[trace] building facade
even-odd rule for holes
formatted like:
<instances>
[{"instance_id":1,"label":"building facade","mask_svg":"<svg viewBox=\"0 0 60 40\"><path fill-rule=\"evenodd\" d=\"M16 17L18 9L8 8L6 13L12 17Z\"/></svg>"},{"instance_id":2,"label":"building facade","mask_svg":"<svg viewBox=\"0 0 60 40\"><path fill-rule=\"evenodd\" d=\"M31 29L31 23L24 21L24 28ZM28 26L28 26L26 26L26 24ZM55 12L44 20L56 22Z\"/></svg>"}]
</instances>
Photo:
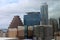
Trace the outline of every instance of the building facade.
<instances>
[{"instance_id":1,"label":"building facade","mask_svg":"<svg viewBox=\"0 0 60 40\"><path fill-rule=\"evenodd\" d=\"M8 31L7 35L9 36L7 37L16 38L17 36L17 28L9 28Z\"/></svg>"},{"instance_id":2,"label":"building facade","mask_svg":"<svg viewBox=\"0 0 60 40\"><path fill-rule=\"evenodd\" d=\"M42 4L40 12L41 14L41 24L43 25L47 25L48 23L48 7L47 3L43 3L43 6Z\"/></svg>"},{"instance_id":3,"label":"building facade","mask_svg":"<svg viewBox=\"0 0 60 40\"><path fill-rule=\"evenodd\" d=\"M40 12L28 12L28 14L26 15L24 15L24 25L31 26L36 25L40 25Z\"/></svg>"},{"instance_id":4,"label":"building facade","mask_svg":"<svg viewBox=\"0 0 60 40\"><path fill-rule=\"evenodd\" d=\"M55 33L58 33L58 21L54 18L50 18L48 23L50 24L48 25L52 25L53 31L53 38L55 35Z\"/></svg>"},{"instance_id":5,"label":"building facade","mask_svg":"<svg viewBox=\"0 0 60 40\"><path fill-rule=\"evenodd\" d=\"M23 26L23 24L21 18L18 16L14 16L14 17L10 25L9 26L7 34L8 37L18 37L17 32L19 34L18 26ZM21 32L22 32L22 31L21 30Z\"/></svg>"},{"instance_id":6,"label":"building facade","mask_svg":"<svg viewBox=\"0 0 60 40\"><path fill-rule=\"evenodd\" d=\"M34 28L34 36L36 39L37 40L41 39L42 40L52 40L53 36L52 33L53 35L53 30L51 25L35 25Z\"/></svg>"},{"instance_id":7,"label":"building facade","mask_svg":"<svg viewBox=\"0 0 60 40\"><path fill-rule=\"evenodd\" d=\"M24 39L24 35L25 37L24 33L25 27L23 26L18 26L17 38L18 37L20 39Z\"/></svg>"},{"instance_id":8,"label":"building facade","mask_svg":"<svg viewBox=\"0 0 60 40\"><path fill-rule=\"evenodd\" d=\"M0 30L0 37L3 37L3 32L4 31Z\"/></svg>"}]
</instances>

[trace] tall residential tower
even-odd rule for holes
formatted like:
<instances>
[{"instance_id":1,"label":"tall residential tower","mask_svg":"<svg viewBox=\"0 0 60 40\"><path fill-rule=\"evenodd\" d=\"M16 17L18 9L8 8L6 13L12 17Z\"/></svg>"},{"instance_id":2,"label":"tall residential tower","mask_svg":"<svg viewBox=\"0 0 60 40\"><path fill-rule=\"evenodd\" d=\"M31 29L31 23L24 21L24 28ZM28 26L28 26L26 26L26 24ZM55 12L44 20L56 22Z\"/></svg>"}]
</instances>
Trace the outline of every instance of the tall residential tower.
<instances>
[{"instance_id":1,"label":"tall residential tower","mask_svg":"<svg viewBox=\"0 0 60 40\"><path fill-rule=\"evenodd\" d=\"M47 3L43 3L43 5L41 7L41 12L40 10L41 14L41 24L43 25L47 25L48 23L48 7Z\"/></svg>"}]
</instances>

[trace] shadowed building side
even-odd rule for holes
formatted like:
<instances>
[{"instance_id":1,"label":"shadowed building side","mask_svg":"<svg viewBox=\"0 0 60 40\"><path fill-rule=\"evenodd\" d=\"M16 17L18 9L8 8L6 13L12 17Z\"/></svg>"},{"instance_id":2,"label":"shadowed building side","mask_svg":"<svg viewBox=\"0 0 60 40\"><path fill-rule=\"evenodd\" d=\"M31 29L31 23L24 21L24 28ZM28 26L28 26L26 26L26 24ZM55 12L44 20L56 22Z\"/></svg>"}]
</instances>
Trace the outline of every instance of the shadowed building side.
<instances>
[{"instance_id":1,"label":"shadowed building side","mask_svg":"<svg viewBox=\"0 0 60 40\"><path fill-rule=\"evenodd\" d=\"M20 17L19 19L19 16L14 16L14 17L9 27L10 28L17 28L19 26L23 26L23 24Z\"/></svg>"}]
</instances>

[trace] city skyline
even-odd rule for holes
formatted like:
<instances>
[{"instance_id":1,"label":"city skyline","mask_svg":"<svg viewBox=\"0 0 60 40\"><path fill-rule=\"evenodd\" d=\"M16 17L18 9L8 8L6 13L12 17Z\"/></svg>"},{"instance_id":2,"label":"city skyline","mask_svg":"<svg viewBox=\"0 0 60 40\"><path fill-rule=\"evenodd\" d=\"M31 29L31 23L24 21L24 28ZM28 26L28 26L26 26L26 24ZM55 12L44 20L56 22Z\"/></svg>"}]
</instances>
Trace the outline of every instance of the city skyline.
<instances>
[{"instance_id":1,"label":"city skyline","mask_svg":"<svg viewBox=\"0 0 60 40\"><path fill-rule=\"evenodd\" d=\"M40 5L44 0L10 0L8 1L8 0L0 0L0 28L8 28L9 27L9 25L13 17L13 16L18 15L21 17L21 19L23 20L23 15L26 14L25 12L28 12L32 10L33 11L36 12L36 11L40 11ZM56 18L59 16L59 10L60 10L59 3L60 1L59 0L56 0L54 1L54 0L45 0L45 2L47 2L48 5L49 7L49 17L55 17L56 16ZM58 15L58 16L55 15Z\"/></svg>"}]
</instances>

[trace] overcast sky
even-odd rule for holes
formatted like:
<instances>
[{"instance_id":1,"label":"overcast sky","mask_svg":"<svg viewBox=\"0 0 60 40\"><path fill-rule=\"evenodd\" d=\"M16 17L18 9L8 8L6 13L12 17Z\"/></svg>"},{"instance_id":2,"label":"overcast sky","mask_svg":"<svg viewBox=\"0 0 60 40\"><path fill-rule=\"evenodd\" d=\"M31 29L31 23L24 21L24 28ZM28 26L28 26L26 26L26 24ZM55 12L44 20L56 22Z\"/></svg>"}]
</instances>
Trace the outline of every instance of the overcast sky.
<instances>
[{"instance_id":1,"label":"overcast sky","mask_svg":"<svg viewBox=\"0 0 60 40\"><path fill-rule=\"evenodd\" d=\"M47 2L47 3L49 7L47 8L49 8L48 12L49 14L49 18L52 17L58 18L60 15L59 16L60 12L60 0L0 0L0 29L3 28L8 28L10 23L12 20L14 16L15 15L19 15L23 21L23 15L25 15L25 12L31 11L35 11L33 12L37 11L35 12L40 11L40 9L41 3L46 2Z\"/></svg>"}]
</instances>

